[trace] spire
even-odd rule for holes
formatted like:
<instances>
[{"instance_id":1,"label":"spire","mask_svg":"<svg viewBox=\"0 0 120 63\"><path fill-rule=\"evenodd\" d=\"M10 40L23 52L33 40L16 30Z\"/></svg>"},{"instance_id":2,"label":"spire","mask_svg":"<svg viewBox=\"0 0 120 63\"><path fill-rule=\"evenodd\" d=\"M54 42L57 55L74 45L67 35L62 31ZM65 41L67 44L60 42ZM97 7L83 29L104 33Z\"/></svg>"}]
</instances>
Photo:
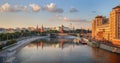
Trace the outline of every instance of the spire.
<instances>
[{"instance_id":1,"label":"spire","mask_svg":"<svg viewBox=\"0 0 120 63\"><path fill-rule=\"evenodd\" d=\"M61 25L60 33L64 33L63 27L65 26Z\"/></svg>"},{"instance_id":2,"label":"spire","mask_svg":"<svg viewBox=\"0 0 120 63\"><path fill-rule=\"evenodd\" d=\"M39 29L38 25L37 23L36 30L37 32Z\"/></svg>"},{"instance_id":3,"label":"spire","mask_svg":"<svg viewBox=\"0 0 120 63\"><path fill-rule=\"evenodd\" d=\"M42 24L40 31L40 32L44 32L44 28Z\"/></svg>"}]
</instances>

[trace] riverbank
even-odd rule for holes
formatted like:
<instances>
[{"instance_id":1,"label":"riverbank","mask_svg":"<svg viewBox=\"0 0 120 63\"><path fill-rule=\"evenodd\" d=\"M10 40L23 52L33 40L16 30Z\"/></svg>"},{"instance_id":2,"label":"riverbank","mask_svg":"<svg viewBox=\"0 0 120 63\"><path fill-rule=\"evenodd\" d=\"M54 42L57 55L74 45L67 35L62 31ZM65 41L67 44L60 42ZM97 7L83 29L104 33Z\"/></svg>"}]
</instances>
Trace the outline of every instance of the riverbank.
<instances>
[{"instance_id":1,"label":"riverbank","mask_svg":"<svg viewBox=\"0 0 120 63\"><path fill-rule=\"evenodd\" d=\"M33 37L23 40L17 42L16 44L17 45L9 49L7 50L10 51L11 51L16 49L20 47L21 46L23 46L33 41L43 38L47 37L45 36L39 36L37 37Z\"/></svg>"},{"instance_id":2,"label":"riverbank","mask_svg":"<svg viewBox=\"0 0 120 63\"><path fill-rule=\"evenodd\" d=\"M111 52L120 54L120 47L113 44L106 43L102 43L95 41L89 41L89 40L84 38L84 41L90 46L95 47L106 50Z\"/></svg>"},{"instance_id":3,"label":"riverbank","mask_svg":"<svg viewBox=\"0 0 120 63\"><path fill-rule=\"evenodd\" d=\"M22 37L15 39L8 40L4 41L0 41L0 53L3 49L4 50L13 46L16 45L17 42L21 40L27 39L33 36L28 36L26 37Z\"/></svg>"},{"instance_id":4,"label":"riverbank","mask_svg":"<svg viewBox=\"0 0 120 63\"><path fill-rule=\"evenodd\" d=\"M31 36L33 37L28 37L25 39L19 41L13 46L9 48L5 49L0 52L0 56L1 55L5 54L3 53L7 51L12 51L20 47L29 43L30 42L43 38L48 37L46 36Z\"/></svg>"},{"instance_id":5,"label":"riverbank","mask_svg":"<svg viewBox=\"0 0 120 63\"><path fill-rule=\"evenodd\" d=\"M18 41L15 45L9 48L5 49L4 50L0 52L0 57L3 57L5 62L6 63L6 62L10 63L15 59L13 59L15 56L18 50L25 46L29 43L34 41L37 40L44 38L47 38L47 36L32 36L34 37L29 37L29 38ZM11 58L12 58L12 59L11 60Z\"/></svg>"}]
</instances>

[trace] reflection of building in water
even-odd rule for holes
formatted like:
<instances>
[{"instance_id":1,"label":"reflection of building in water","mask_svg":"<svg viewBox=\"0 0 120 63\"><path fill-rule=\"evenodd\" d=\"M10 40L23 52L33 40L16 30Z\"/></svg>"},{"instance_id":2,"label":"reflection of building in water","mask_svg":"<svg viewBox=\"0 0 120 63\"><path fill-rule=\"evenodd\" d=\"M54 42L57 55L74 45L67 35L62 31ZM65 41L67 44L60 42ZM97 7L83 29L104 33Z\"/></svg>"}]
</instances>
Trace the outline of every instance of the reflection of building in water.
<instances>
[{"instance_id":1,"label":"reflection of building in water","mask_svg":"<svg viewBox=\"0 0 120 63\"><path fill-rule=\"evenodd\" d=\"M62 41L61 40L59 44L62 49L63 49L64 42Z\"/></svg>"},{"instance_id":2,"label":"reflection of building in water","mask_svg":"<svg viewBox=\"0 0 120 63\"><path fill-rule=\"evenodd\" d=\"M120 57L120 56L117 55L119 54L116 54L108 52L105 51L97 48L92 48L92 54L94 61L94 63L98 63L96 62L103 63L119 63ZM101 60L102 60L102 61L101 62Z\"/></svg>"},{"instance_id":3,"label":"reflection of building in water","mask_svg":"<svg viewBox=\"0 0 120 63\"><path fill-rule=\"evenodd\" d=\"M41 40L34 42L33 42L27 45L29 46L26 47L32 48L33 48L33 47L38 49L41 48L43 49L43 47L47 47L50 46L51 47L64 49L66 47L70 47L70 46L74 47L75 44L71 42L70 41L70 40L62 39L56 40L58 39L52 40L54 39L50 40ZM72 41L73 40L71 40L71 41Z\"/></svg>"},{"instance_id":4,"label":"reflection of building in water","mask_svg":"<svg viewBox=\"0 0 120 63\"><path fill-rule=\"evenodd\" d=\"M40 44L40 45L43 50L44 42L41 41Z\"/></svg>"},{"instance_id":5,"label":"reflection of building in water","mask_svg":"<svg viewBox=\"0 0 120 63\"><path fill-rule=\"evenodd\" d=\"M36 45L37 48L38 50L39 42L36 42L37 47Z\"/></svg>"},{"instance_id":6,"label":"reflection of building in water","mask_svg":"<svg viewBox=\"0 0 120 63\"><path fill-rule=\"evenodd\" d=\"M43 50L44 42L40 41L41 42L37 41L35 42L33 42L27 45L29 46L26 47L33 48L33 47L39 49L41 47Z\"/></svg>"},{"instance_id":7,"label":"reflection of building in water","mask_svg":"<svg viewBox=\"0 0 120 63\"><path fill-rule=\"evenodd\" d=\"M95 18L92 22L92 38L99 40L106 40L110 41L115 44L120 45L120 6L115 6L117 7L114 7L110 13L110 15L109 19L105 17L101 16L99 16L95 17Z\"/></svg>"}]
</instances>

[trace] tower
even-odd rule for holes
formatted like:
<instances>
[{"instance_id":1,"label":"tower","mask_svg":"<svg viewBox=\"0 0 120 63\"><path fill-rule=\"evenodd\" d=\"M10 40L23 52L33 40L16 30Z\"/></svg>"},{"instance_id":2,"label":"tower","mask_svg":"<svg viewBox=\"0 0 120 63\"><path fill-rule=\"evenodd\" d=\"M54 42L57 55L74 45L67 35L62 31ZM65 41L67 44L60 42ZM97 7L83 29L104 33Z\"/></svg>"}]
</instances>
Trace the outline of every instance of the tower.
<instances>
[{"instance_id":1,"label":"tower","mask_svg":"<svg viewBox=\"0 0 120 63\"><path fill-rule=\"evenodd\" d=\"M114 7L110 13L110 28L111 30L110 37L111 41L113 39L120 39L120 5L115 7Z\"/></svg>"},{"instance_id":2,"label":"tower","mask_svg":"<svg viewBox=\"0 0 120 63\"><path fill-rule=\"evenodd\" d=\"M64 33L63 27L65 26L61 25L60 29L60 33Z\"/></svg>"},{"instance_id":3,"label":"tower","mask_svg":"<svg viewBox=\"0 0 120 63\"><path fill-rule=\"evenodd\" d=\"M36 27L36 32L40 31L39 30L38 24Z\"/></svg>"},{"instance_id":4,"label":"tower","mask_svg":"<svg viewBox=\"0 0 120 63\"><path fill-rule=\"evenodd\" d=\"M95 25L99 26L102 25L102 21L104 17L102 16L96 16L95 19L97 24Z\"/></svg>"},{"instance_id":5,"label":"tower","mask_svg":"<svg viewBox=\"0 0 120 63\"><path fill-rule=\"evenodd\" d=\"M40 31L40 32L44 32L44 28L42 24Z\"/></svg>"},{"instance_id":6,"label":"tower","mask_svg":"<svg viewBox=\"0 0 120 63\"><path fill-rule=\"evenodd\" d=\"M94 40L95 37L95 33L96 35L95 31L96 33L96 23L95 18L92 22L92 37Z\"/></svg>"}]
</instances>

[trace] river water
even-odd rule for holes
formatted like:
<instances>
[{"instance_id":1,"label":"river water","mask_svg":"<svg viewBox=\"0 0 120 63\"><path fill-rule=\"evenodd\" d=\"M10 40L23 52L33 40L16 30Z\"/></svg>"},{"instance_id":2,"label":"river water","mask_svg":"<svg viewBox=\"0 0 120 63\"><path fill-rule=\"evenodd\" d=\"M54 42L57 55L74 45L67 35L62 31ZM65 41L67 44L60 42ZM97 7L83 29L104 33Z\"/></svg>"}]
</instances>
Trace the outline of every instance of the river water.
<instances>
[{"instance_id":1,"label":"river water","mask_svg":"<svg viewBox=\"0 0 120 63\"><path fill-rule=\"evenodd\" d=\"M66 39L60 38L62 39L43 39L32 42L27 45L18 51L15 56L15 61L14 59L13 63L120 63L120 55L118 54L112 53L101 49L95 48L89 47L91 46L81 44L77 44L73 42L73 39Z\"/></svg>"}]
</instances>

